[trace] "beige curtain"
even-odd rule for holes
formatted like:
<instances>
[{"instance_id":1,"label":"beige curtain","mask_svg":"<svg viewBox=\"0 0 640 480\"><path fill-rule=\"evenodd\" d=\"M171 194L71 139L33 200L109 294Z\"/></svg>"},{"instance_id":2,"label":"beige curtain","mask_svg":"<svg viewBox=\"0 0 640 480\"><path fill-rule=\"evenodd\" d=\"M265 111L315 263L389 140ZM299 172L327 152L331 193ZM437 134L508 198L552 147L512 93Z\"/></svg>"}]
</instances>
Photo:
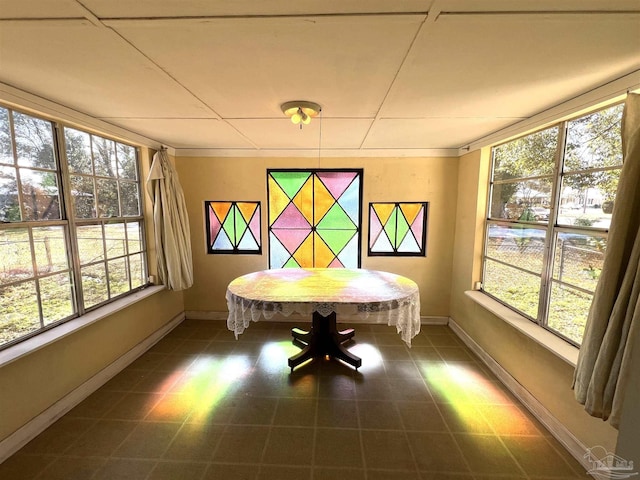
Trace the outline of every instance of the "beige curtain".
<instances>
[{"instance_id":1,"label":"beige curtain","mask_svg":"<svg viewBox=\"0 0 640 480\"><path fill-rule=\"evenodd\" d=\"M162 149L154 155L152 165L146 183L149 194L153 201L153 213L158 269L158 274L162 283L170 290L183 290L193 286L193 268L189 221L182 188L179 182L178 175L169 158L166 149Z\"/></svg>"},{"instance_id":2,"label":"beige curtain","mask_svg":"<svg viewBox=\"0 0 640 480\"><path fill-rule=\"evenodd\" d=\"M629 367L631 358L633 341L640 332L640 125L640 95L629 93L625 104L622 125L623 166L616 196L603 267L595 292L589 315L574 377L575 397L592 416L608 419L614 427L618 428L626 387L630 381L638 381L638 371L634 376Z\"/></svg>"}]
</instances>

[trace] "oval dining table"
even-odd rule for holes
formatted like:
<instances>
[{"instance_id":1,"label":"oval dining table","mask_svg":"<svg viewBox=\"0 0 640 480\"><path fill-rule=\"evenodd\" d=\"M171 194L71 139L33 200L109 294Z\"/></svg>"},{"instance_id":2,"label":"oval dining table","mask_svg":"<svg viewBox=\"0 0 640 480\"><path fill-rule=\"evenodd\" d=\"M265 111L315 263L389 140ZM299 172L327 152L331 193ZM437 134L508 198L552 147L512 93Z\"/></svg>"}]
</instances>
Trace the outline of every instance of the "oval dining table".
<instances>
[{"instance_id":1,"label":"oval dining table","mask_svg":"<svg viewBox=\"0 0 640 480\"><path fill-rule=\"evenodd\" d=\"M237 338L253 321L272 318L276 314L288 316L294 313L311 316L311 328L307 331L297 328L292 329L293 342L303 349L287 361L291 371L299 365L314 358L327 357L340 360L358 369L362 363L361 359L347 350L343 344L355 336L355 329L337 330L337 315L356 315L361 318L371 318L376 323L385 323L395 327L402 340L410 346L411 340L420 330L420 298L417 284L408 278L388 272L362 269L327 268L288 268L258 271L238 277L227 286L226 297L229 313L227 325Z\"/></svg>"}]
</instances>

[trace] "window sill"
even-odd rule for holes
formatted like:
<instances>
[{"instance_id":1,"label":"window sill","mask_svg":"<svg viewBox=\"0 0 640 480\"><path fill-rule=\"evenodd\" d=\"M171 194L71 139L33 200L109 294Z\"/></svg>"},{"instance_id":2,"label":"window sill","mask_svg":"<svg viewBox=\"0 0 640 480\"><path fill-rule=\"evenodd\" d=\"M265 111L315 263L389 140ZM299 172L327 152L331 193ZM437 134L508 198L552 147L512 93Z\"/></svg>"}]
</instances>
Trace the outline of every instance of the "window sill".
<instances>
[{"instance_id":1,"label":"window sill","mask_svg":"<svg viewBox=\"0 0 640 480\"><path fill-rule=\"evenodd\" d=\"M476 303L509 324L558 357L573 367L577 364L579 349L563 340L552 333L539 326L485 294L479 291L465 291L465 294Z\"/></svg>"},{"instance_id":2,"label":"window sill","mask_svg":"<svg viewBox=\"0 0 640 480\"><path fill-rule=\"evenodd\" d=\"M166 288L161 285L159 286L150 286L132 294L117 300L75 319L68 321L52 329L45 331L26 340L0 351L0 368L5 366L19 359L60 340L90 325L156 293Z\"/></svg>"}]
</instances>

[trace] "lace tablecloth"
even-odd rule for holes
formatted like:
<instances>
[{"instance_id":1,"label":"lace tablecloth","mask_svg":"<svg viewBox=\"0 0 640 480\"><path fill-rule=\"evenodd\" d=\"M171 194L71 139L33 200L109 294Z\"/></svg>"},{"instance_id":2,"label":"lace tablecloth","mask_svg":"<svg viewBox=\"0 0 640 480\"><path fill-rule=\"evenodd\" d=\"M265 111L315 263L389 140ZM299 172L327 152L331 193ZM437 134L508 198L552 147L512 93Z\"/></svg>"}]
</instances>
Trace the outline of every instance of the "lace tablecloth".
<instances>
[{"instance_id":1,"label":"lace tablecloth","mask_svg":"<svg viewBox=\"0 0 640 480\"><path fill-rule=\"evenodd\" d=\"M277 313L287 316L296 313L310 316L315 311L326 317L334 312L338 315L357 315L361 318L373 318L377 322L384 322L390 326L395 326L402 339L410 346L411 340L420 330L420 298L417 284L408 278L386 272L358 269L290 269L261 270L237 278L229 284L226 295L229 312L227 327L238 337L249 325L251 321L257 321L262 317L268 319Z\"/></svg>"}]
</instances>

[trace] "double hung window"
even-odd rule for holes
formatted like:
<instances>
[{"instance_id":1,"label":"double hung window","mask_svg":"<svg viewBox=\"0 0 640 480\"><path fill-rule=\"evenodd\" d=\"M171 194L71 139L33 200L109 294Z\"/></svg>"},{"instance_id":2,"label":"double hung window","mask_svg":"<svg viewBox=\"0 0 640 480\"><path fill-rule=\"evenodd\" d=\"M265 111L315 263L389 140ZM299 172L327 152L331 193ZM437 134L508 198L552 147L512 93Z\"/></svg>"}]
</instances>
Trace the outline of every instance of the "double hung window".
<instances>
[{"instance_id":1,"label":"double hung window","mask_svg":"<svg viewBox=\"0 0 640 480\"><path fill-rule=\"evenodd\" d=\"M622 164L621 127L622 105L616 105L550 127L494 147L492 151L492 168L483 267L483 291L571 343L580 345L588 312L597 280L601 270L618 180Z\"/></svg>"},{"instance_id":2,"label":"double hung window","mask_svg":"<svg viewBox=\"0 0 640 480\"><path fill-rule=\"evenodd\" d=\"M0 106L0 349L13 344L143 286L146 282L146 253L140 197L138 153L135 147Z\"/></svg>"}]
</instances>

